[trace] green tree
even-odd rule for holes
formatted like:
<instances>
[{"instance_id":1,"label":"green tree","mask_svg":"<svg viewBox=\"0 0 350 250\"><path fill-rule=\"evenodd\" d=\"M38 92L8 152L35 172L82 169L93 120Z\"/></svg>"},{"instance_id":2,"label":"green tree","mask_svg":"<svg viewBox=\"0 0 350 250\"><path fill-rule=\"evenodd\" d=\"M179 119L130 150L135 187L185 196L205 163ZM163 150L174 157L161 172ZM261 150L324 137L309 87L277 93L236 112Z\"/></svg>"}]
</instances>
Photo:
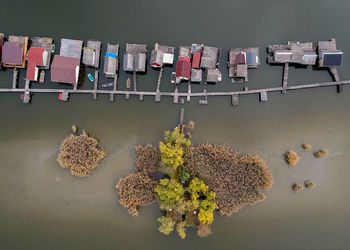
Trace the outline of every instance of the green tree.
<instances>
[{"instance_id":1,"label":"green tree","mask_svg":"<svg viewBox=\"0 0 350 250\"><path fill-rule=\"evenodd\" d=\"M161 216L163 217L158 218L158 222L160 222L160 224L158 230L162 233L166 235L169 235L171 231L172 232L174 228L175 222L169 217Z\"/></svg>"},{"instance_id":2,"label":"green tree","mask_svg":"<svg viewBox=\"0 0 350 250\"><path fill-rule=\"evenodd\" d=\"M184 197L185 190L183 186L177 181L173 179L161 179L155 190L156 193L159 200L161 210L162 209L168 209L166 210L173 208L177 202L182 201L183 201Z\"/></svg>"}]
</instances>

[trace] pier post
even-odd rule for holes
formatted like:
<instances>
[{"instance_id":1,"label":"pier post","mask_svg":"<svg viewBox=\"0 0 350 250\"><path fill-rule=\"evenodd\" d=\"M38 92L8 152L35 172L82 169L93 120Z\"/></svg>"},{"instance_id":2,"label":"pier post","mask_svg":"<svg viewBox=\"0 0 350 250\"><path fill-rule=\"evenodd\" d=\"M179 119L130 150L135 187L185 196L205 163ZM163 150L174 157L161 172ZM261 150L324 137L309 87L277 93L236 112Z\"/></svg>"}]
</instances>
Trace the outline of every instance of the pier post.
<instances>
[{"instance_id":1,"label":"pier post","mask_svg":"<svg viewBox=\"0 0 350 250\"><path fill-rule=\"evenodd\" d=\"M175 90L174 95L175 93L174 97L173 102L177 104L178 102L178 90L179 84L175 84Z\"/></svg>"},{"instance_id":2,"label":"pier post","mask_svg":"<svg viewBox=\"0 0 350 250\"><path fill-rule=\"evenodd\" d=\"M180 126L183 125L184 117L184 108L181 108L180 115L180 123L179 124Z\"/></svg>"},{"instance_id":3,"label":"pier post","mask_svg":"<svg viewBox=\"0 0 350 250\"><path fill-rule=\"evenodd\" d=\"M238 94L234 94L233 96L232 94L232 98L231 102L232 100L232 105L234 106L238 106L239 104L239 95Z\"/></svg>"},{"instance_id":4,"label":"pier post","mask_svg":"<svg viewBox=\"0 0 350 250\"><path fill-rule=\"evenodd\" d=\"M329 67L329 71L333 79L333 81L337 82L340 81L338 73L336 67ZM339 93L343 92L343 86L341 85L337 85L337 93Z\"/></svg>"},{"instance_id":5,"label":"pier post","mask_svg":"<svg viewBox=\"0 0 350 250\"><path fill-rule=\"evenodd\" d=\"M187 102L190 102L191 94L191 82L189 79L188 84L188 91L187 98Z\"/></svg>"},{"instance_id":6,"label":"pier post","mask_svg":"<svg viewBox=\"0 0 350 250\"><path fill-rule=\"evenodd\" d=\"M163 66L160 70L157 83L156 93L155 100L156 102L160 102L160 88L161 80L163 72Z\"/></svg>"},{"instance_id":7,"label":"pier post","mask_svg":"<svg viewBox=\"0 0 350 250\"><path fill-rule=\"evenodd\" d=\"M98 70L95 70L95 73L94 86L93 96L94 100L97 100L97 94L98 80L99 74Z\"/></svg>"},{"instance_id":8,"label":"pier post","mask_svg":"<svg viewBox=\"0 0 350 250\"><path fill-rule=\"evenodd\" d=\"M17 81L18 75L18 71L15 67L13 70L13 76L12 89L18 88L17 87Z\"/></svg>"},{"instance_id":9,"label":"pier post","mask_svg":"<svg viewBox=\"0 0 350 250\"><path fill-rule=\"evenodd\" d=\"M114 93L117 89L118 78L118 74L117 73L114 77L113 86L113 93L110 94L110 101L114 101L115 95Z\"/></svg>"},{"instance_id":10,"label":"pier post","mask_svg":"<svg viewBox=\"0 0 350 250\"><path fill-rule=\"evenodd\" d=\"M136 71L133 71L133 76L134 90L136 93L137 89L136 75Z\"/></svg>"},{"instance_id":11,"label":"pier post","mask_svg":"<svg viewBox=\"0 0 350 250\"><path fill-rule=\"evenodd\" d=\"M23 103L27 104L30 103L31 98L30 96L30 92L28 91L30 87L30 82L31 81L27 80L25 82L25 89L24 89L25 91L23 97Z\"/></svg>"},{"instance_id":12,"label":"pier post","mask_svg":"<svg viewBox=\"0 0 350 250\"><path fill-rule=\"evenodd\" d=\"M206 104L204 105L208 104L207 92L206 87L207 83L205 82L204 81L203 88L203 94L204 98L203 100L199 100L199 104Z\"/></svg>"},{"instance_id":13,"label":"pier post","mask_svg":"<svg viewBox=\"0 0 350 250\"><path fill-rule=\"evenodd\" d=\"M283 85L282 94L286 94L287 90L288 77L289 67L289 63L285 63L284 65L283 76Z\"/></svg>"}]
</instances>

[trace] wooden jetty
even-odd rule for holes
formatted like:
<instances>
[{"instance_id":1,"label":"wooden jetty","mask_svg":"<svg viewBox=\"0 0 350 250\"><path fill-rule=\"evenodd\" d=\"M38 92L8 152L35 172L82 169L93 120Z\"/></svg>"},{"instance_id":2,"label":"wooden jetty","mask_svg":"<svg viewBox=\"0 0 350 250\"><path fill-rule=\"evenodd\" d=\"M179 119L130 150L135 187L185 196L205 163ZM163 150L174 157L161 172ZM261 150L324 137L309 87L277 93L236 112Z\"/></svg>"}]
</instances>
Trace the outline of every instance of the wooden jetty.
<instances>
[{"instance_id":1,"label":"wooden jetty","mask_svg":"<svg viewBox=\"0 0 350 250\"><path fill-rule=\"evenodd\" d=\"M34 93L54 93L61 94L61 101L67 101L70 94L85 94L100 95L106 94L109 95L124 95L128 99L132 95L140 96L142 100L146 96L152 96L154 97L158 95L162 96L166 96L173 97L174 103L178 103L178 98L190 96L191 97L204 97L204 100L200 99L200 104L205 104L207 101L207 97L214 96L228 96L232 98L232 104L237 107L238 101L240 95L248 95L255 94L259 95L261 101L267 101L268 93L273 92L283 92L283 86L279 87L266 88L262 89L253 89L246 91L238 91L216 92L207 92L205 88L202 92L194 92L188 93L178 92L178 87L175 87L175 92L159 92L137 91L114 90L88 89L43 89L45 88L38 89L30 88L29 81L27 81L24 88L0 88L0 93L23 93L28 97ZM287 91L316 88L320 87L341 86L350 84L350 80L346 80L344 81L336 81L304 84L288 86L286 88Z\"/></svg>"}]
</instances>

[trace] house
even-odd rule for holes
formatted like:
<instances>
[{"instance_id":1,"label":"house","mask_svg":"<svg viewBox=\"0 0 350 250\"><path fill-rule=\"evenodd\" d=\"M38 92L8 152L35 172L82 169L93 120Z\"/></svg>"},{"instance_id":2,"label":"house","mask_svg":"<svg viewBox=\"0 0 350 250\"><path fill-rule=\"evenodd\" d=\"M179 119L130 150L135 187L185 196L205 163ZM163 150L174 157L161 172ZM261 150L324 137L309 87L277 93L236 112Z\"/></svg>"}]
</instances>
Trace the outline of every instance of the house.
<instances>
[{"instance_id":1,"label":"house","mask_svg":"<svg viewBox=\"0 0 350 250\"><path fill-rule=\"evenodd\" d=\"M318 63L319 67L329 67L340 66L342 62L343 52L337 49L336 46L336 41L334 38L328 41L319 41L318 44Z\"/></svg>"},{"instance_id":2,"label":"house","mask_svg":"<svg viewBox=\"0 0 350 250\"><path fill-rule=\"evenodd\" d=\"M201 68L210 68L212 69L217 68L217 67L219 63L220 49L218 48L206 46L203 46L203 51L200 64Z\"/></svg>"},{"instance_id":3,"label":"house","mask_svg":"<svg viewBox=\"0 0 350 250\"><path fill-rule=\"evenodd\" d=\"M316 63L317 55L313 43L309 42L305 43L295 42L288 42L288 44L282 45L272 45L268 46L268 51L269 55L268 59L268 63L273 64L283 64L287 63L305 65L315 65Z\"/></svg>"},{"instance_id":4,"label":"house","mask_svg":"<svg viewBox=\"0 0 350 250\"><path fill-rule=\"evenodd\" d=\"M191 82L201 82L202 80L202 69L196 69L192 67L191 72Z\"/></svg>"},{"instance_id":5,"label":"house","mask_svg":"<svg viewBox=\"0 0 350 250\"><path fill-rule=\"evenodd\" d=\"M191 75L191 65L190 58L188 57L179 57L177 62L176 69L175 77L176 77L175 83L180 83L180 81L185 80L189 80Z\"/></svg>"},{"instance_id":6,"label":"house","mask_svg":"<svg viewBox=\"0 0 350 250\"><path fill-rule=\"evenodd\" d=\"M123 67L124 71L141 72L145 72L146 70L146 54L147 50L145 44L126 44L126 50L124 54L123 61Z\"/></svg>"},{"instance_id":7,"label":"house","mask_svg":"<svg viewBox=\"0 0 350 250\"><path fill-rule=\"evenodd\" d=\"M152 50L151 55L150 63L151 67L156 68L162 68L164 64L165 65L172 65L174 60L174 56L175 48L173 47L168 46L164 45L160 45L157 43L156 42L154 50Z\"/></svg>"},{"instance_id":8,"label":"house","mask_svg":"<svg viewBox=\"0 0 350 250\"><path fill-rule=\"evenodd\" d=\"M4 43L2 50L2 62L5 67L21 68L25 68L26 63L25 56L27 52L28 41L28 37L20 36L10 36L7 42Z\"/></svg>"},{"instance_id":9,"label":"house","mask_svg":"<svg viewBox=\"0 0 350 250\"><path fill-rule=\"evenodd\" d=\"M34 81L38 81L39 70L38 66L40 66L44 67L48 64L47 59L47 55L48 53L45 48L41 48L31 47L28 52L27 57L28 64L27 69L26 76L26 80Z\"/></svg>"},{"instance_id":10,"label":"house","mask_svg":"<svg viewBox=\"0 0 350 250\"><path fill-rule=\"evenodd\" d=\"M200 66L201 53L199 52L194 52L192 55L192 67L195 68L199 68Z\"/></svg>"},{"instance_id":11,"label":"house","mask_svg":"<svg viewBox=\"0 0 350 250\"><path fill-rule=\"evenodd\" d=\"M81 56L83 43L84 42L80 40L64 39L65 38L61 39L60 56L69 57L78 58L80 62Z\"/></svg>"},{"instance_id":12,"label":"house","mask_svg":"<svg viewBox=\"0 0 350 250\"><path fill-rule=\"evenodd\" d=\"M206 81L210 83L214 83L218 82L222 80L222 76L220 71L218 71L220 70L216 68L214 69L209 68L207 69L206 69L205 73L205 77Z\"/></svg>"},{"instance_id":13,"label":"house","mask_svg":"<svg viewBox=\"0 0 350 250\"><path fill-rule=\"evenodd\" d=\"M68 83L74 85L78 84L79 73L80 63L80 59L74 57L70 57L58 55L55 55L51 67L51 81L56 82L64 83Z\"/></svg>"},{"instance_id":14,"label":"house","mask_svg":"<svg viewBox=\"0 0 350 250\"><path fill-rule=\"evenodd\" d=\"M248 81L248 69L252 69L257 68L260 64L259 52L259 48L255 47L253 48L242 48L230 49L228 53L228 60L229 78L233 78L237 81L241 81L246 82Z\"/></svg>"},{"instance_id":15,"label":"house","mask_svg":"<svg viewBox=\"0 0 350 250\"><path fill-rule=\"evenodd\" d=\"M99 41L98 41L91 40L87 41L87 46L83 48L83 58L82 62L87 66L90 66L95 68L99 68L100 54L101 46L101 42Z\"/></svg>"},{"instance_id":16,"label":"house","mask_svg":"<svg viewBox=\"0 0 350 250\"><path fill-rule=\"evenodd\" d=\"M112 44L108 43L107 46L107 50L105 54L104 65L104 73L107 78L112 78L116 76L116 72L118 71L119 61L119 44Z\"/></svg>"},{"instance_id":17,"label":"house","mask_svg":"<svg viewBox=\"0 0 350 250\"><path fill-rule=\"evenodd\" d=\"M45 49L47 52L47 58L46 60L47 62L45 67L42 68L46 69L50 69L51 55L54 51L55 46L53 43L53 38L43 37L34 37L30 39L31 48L32 47L41 48L45 48Z\"/></svg>"}]
</instances>

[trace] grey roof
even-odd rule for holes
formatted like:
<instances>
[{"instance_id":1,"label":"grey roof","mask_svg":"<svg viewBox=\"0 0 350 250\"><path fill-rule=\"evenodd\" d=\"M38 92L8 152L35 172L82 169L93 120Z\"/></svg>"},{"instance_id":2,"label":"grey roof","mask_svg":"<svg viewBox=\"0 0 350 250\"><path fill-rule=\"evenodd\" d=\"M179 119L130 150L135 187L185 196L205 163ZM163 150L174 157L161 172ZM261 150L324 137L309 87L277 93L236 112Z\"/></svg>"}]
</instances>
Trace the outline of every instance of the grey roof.
<instances>
[{"instance_id":1,"label":"grey roof","mask_svg":"<svg viewBox=\"0 0 350 250\"><path fill-rule=\"evenodd\" d=\"M191 57L191 47L187 46L184 46L180 45L179 48L179 57Z\"/></svg>"},{"instance_id":2,"label":"grey roof","mask_svg":"<svg viewBox=\"0 0 350 250\"><path fill-rule=\"evenodd\" d=\"M103 72L105 73L106 77L113 77L115 76L118 69L118 65L119 49L119 44L112 44L108 43L107 45L107 49L106 53L115 53L115 57L107 56L105 56L104 61L104 70Z\"/></svg>"},{"instance_id":3,"label":"grey roof","mask_svg":"<svg viewBox=\"0 0 350 250\"><path fill-rule=\"evenodd\" d=\"M83 41L80 40L64 39L65 38L61 39L60 56L63 56L77 58L80 60L82 51Z\"/></svg>"},{"instance_id":4,"label":"grey roof","mask_svg":"<svg viewBox=\"0 0 350 250\"><path fill-rule=\"evenodd\" d=\"M146 62L146 54L131 54L125 53L123 59L123 67L124 71L128 71L145 72Z\"/></svg>"},{"instance_id":5,"label":"grey roof","mask_svg":"<svg viewBox=\"0 0 350 250\"><path fill-rule=\"evenodd\" d=\"M168 46L164 45L158 45L158 50L162 51L163 53L174 54L175 52L175 47Z\"/></svg>"},{"instance_id":6,"label":"grey roof","mask_svg":"<svg viewBox=\"0 0 350 250\"><path fill-rule=\"evenodd\" d=\"M196 69L192 68L191 71L191 82L201 82L202 80L202 69Z\"/></svg>"},{"instance_id":7,"label":"grey roof","mask_svg":"<svg viewBox=\"0 0 350 250\"><path fill-rule=\"evenodd\" d=\"M205 76L206 82L212 82L217 83L215 82L221 81L222 76L220 71L217 69L206 69L206 78Z\"/></svg>"},{"instance_id":8,"label":"grey roof","mask_svg":"<svg viewBox=\"0 0 350 250\"><path fill-rule=\"evenodd\" d=\"M101 47L101 42L99 41L90 40L87 42L87 46L83 48L83 60L82 60L85 65L90 66L97 68L99 68L100 53Z\"/></svg>"},{"instance_id":9,"label":"grey roof","mask_svg":"<svg viewBox=\"0 0 350 250\"><path fill-rule=\"evenodd\" d=\"M246 64L240 64L236 66L236 72L235 77L241 78L245 78L246 79L248 75L248 71L247 70L248 68Z\"/></svg>"},{"instance_id":10,"label":"grey roof","mask_svg":"<svg viewBox=\"0 0 350 250\"><path fill-rule=\"evenodd\" d=\"M162 67L163 65L163 59L164 53L160 50L152 50L151 55L150 63L153 67L153 64L157 64L158 67Z\"/></svg>"},{"instance_id":11,"label":"grey roof","mask_svg":"<svg viewBox=\"0 0 350 250\"><path fill-rule=\"evenodd\" d=\"M126 47L126 53L134 54L141 53L145 53L147 52L147 48L145 44L128 44L127 42Z\"/></svg>"},{"instance_id":12,"label":"grey roof","mask_svg":"<svg viewBox=\"0 0 350 250\"><path fill-rule=\"evenodd\" d=\"M204 46L203 49L203 51L201 59L201 67L204 68L216 68L218 64L220 52L220 49L218 48L206 46Z\"/></svg>"},{"instance_id":13,"label":"grey roof","mask_svg":"<svg viewBox=\"0 0 350 250\"><path fill-rule=\"evenodd\" d=\"M321 51L337 51L336 44L336 39L332 38L334 39L332 39L328 41L319 41L318 44L318 49Z\"/></svg>"},{"instance_id":14,"label":"grey roof","mask_svg":"<svg viewBox=\"0 0 350 250\"><path fill-rule=\"evenodd\" d=\"M313 43L309 42L305 43L295 42L288 42L288 45L272 45L268 46L268 51L271 55L269 61L271 63L293 63L305 65L314 65L316 62L316 52Z\"/></svg>"}]
</instances>

